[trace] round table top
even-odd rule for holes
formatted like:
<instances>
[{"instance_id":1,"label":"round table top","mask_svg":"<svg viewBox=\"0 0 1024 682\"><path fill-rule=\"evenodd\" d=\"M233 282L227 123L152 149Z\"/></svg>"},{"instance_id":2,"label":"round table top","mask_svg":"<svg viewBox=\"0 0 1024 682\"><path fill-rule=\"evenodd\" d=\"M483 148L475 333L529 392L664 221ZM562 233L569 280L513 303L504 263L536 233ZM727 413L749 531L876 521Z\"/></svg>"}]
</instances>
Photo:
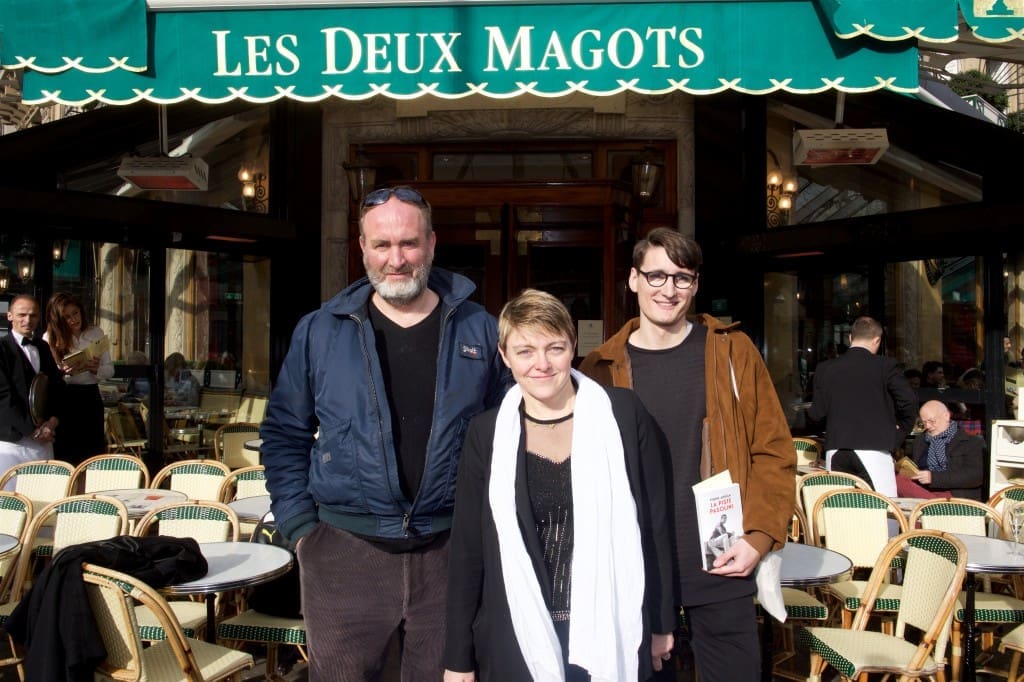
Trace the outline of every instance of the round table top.
<instances>
[{"instance_id":1,"label":"round table top","mask_svg":"<svg viewBox=\"0 0 1024 682\"><path fill-rule=\"evenodd\" d=\"M293 563L292 553L286 549L272 545L250 542L215 542L200 544L200 549L208 563L208 570L206 575L195 580L161 588L162 592L175 595L196 594L205 594L254 585L269 581L286 573Z\"/></svg>"},{"instance_id":2,"label":"round table top","mask_svg":"<svg viewBox=\"0 0 1024 682\"><path fill-rule=\"evenodd\" d=\"M251 451L259 452L261 448L262 444L262 438L255 439L244 441L243 448Z\"/></svg>"},{"instance_id":3,"label":"round table top","mask_svg":"<svg viewBox=\"0 0 1024 682\"><path fill-rule=\"evenodd\" d=\"M917 506L918 504L930 498L900 497L892 498L897 505L905 514L909 516Z\"/></svg>"},{"instance_id":4,"label":"round table top","mask_svg":"<svg viewBox=\"0 0 1024 682\"><path fill-rule=\"evenodd\" d=\"M257 496L237 499L228 503L228 506L234 510L240 521L259 521L270 511L270 495L259 495Z\"/></svg>"},{"instance_id":5,"label":"round table top","mask_svg":"<svg viewBox=\"0 0 1024 682\"><path fill-rule=\"evenodd\" d=\"M4 554L18 547L19 541L17 537L4 533L0 533L0 555Z\"/></svg>"},{"instance_id":6,"label":"round table top","mask_svg":"<svg viewBox=\"0 0 1024 682\"><path fill-rule=\"evenodd\" d=\"M836 582L849 573L852 568L852 561L843 554L824 548L790 542L783 547L780 583L786 587L804 587L825 585Z\"/></svg>"},{"instance_id":7,"label":"round table top","mask_svg":"<svg viewBox=\"0 0 1024 682\"><path fill-rule=\"evenodd\" d=\"M140 518L153 509L176 502L182 502L188 499L186 494L176 490L145 488L132 488L128 489L120 489L97 491L96 494L114 498L125 504L130 518Z\"/></svg>"},{"instance_id":8,"label":"round table top","mask_svg":"<svg viewBox=\"0 0 1024 682\"><path fill-rule=\"evenodd\" d=\"M1024 574L1024 544L1018 545L1012 541L989 537L963 534L954 534L965 546L968 552L966 568L969 573L991 573ZM1015 544L1018 551L1014 552Z\"/></svg>"}]
</instances>

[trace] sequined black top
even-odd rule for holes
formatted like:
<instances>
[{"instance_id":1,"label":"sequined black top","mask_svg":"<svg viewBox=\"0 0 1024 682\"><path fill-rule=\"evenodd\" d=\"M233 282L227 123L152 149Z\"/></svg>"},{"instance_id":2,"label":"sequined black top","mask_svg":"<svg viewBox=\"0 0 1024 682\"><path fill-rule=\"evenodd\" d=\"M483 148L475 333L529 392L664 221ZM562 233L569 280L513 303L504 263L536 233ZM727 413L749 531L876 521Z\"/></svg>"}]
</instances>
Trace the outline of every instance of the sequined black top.
<instances>
[{"instance_id":1,"label":"sequined black top","mask_svg":"<svg viewBox=\"0 0 1024 682\"><path fill-rule=\"evenodd\" d=\"M533 453L527 453L527 484L538 536L543 549L543 556L551 588L551 601L549 607L553 621L568 621L570 616L571 571L573 548L573 525L570 457L558 464Z\"/></svg>"}]
</instances>

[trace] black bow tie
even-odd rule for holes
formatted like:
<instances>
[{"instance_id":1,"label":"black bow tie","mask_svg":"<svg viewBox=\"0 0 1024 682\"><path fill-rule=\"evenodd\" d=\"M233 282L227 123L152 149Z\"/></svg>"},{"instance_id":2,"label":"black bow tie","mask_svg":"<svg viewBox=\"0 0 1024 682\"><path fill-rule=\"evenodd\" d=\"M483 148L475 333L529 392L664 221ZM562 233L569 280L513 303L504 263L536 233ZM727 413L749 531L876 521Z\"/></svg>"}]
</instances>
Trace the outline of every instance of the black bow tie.
<instances>
[{"instance_id":1,"label":"black bow tie","mask_svg":"<svg viewBox=\"0 0 1024 682\"><path fill-rule=\"evenodd\" d=\"M31 345L33 344L33 340L32 338L27 336L23 336L21 340L21 345L24 346Z\"/></svg>"}]
</instances>

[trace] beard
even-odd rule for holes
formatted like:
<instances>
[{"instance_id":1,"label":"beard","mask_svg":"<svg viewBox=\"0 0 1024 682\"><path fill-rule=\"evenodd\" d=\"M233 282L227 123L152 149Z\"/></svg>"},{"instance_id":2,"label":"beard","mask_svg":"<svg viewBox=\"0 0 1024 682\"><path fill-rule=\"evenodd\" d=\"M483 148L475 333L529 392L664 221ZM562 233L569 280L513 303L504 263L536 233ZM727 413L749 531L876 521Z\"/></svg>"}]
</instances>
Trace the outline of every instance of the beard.
<instances>
[{"instance_id":1,"label":"beard","mask_svg":"<svg viewBox=\"0 0 1024 682\"><path fill-rule=\"evenodd\" d=\"M394 270L387 267L377 270L369 269L364 256L364 265L369 279L377 294L388 303L397 306L406 305L417 299L427 287L433 257L429 257L418 266ZM399 282L388 281L387 275L400 273L411 275L410 279Z\"/></svg>"}]
</instances>

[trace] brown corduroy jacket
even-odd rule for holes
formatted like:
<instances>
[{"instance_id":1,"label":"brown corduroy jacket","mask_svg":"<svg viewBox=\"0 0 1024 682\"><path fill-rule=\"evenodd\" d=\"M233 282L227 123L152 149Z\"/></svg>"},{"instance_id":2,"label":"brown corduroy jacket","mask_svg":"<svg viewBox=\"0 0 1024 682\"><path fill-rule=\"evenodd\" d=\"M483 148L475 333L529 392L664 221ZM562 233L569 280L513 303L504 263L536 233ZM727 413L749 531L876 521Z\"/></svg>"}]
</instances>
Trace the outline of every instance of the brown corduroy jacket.
<instances>
[{"instance_id":1,"label":"brown corduroy jacket","mask_svg":"<svg viewBox=\"0 0 1024 682\"><path fill-rule=\"evenodd\" d=\"M725 325L710 315L697 315L697 321L709 328L705 355L706 377L706 417L703 426L704 449L701 462L701 476L706 477L728 468L733 481L740 484L743 507L745 539L764 556L768 551L781 548L785 542L794 507L796 459L790 431L771 378L760 354L748 336L736 329L739 324ZM639 318L634 318L609 340L589 354L580 366L580 371L602 384L632 388L632 373L627 347L628 338L639 326Z\"/></svg>"}]
</instances>

